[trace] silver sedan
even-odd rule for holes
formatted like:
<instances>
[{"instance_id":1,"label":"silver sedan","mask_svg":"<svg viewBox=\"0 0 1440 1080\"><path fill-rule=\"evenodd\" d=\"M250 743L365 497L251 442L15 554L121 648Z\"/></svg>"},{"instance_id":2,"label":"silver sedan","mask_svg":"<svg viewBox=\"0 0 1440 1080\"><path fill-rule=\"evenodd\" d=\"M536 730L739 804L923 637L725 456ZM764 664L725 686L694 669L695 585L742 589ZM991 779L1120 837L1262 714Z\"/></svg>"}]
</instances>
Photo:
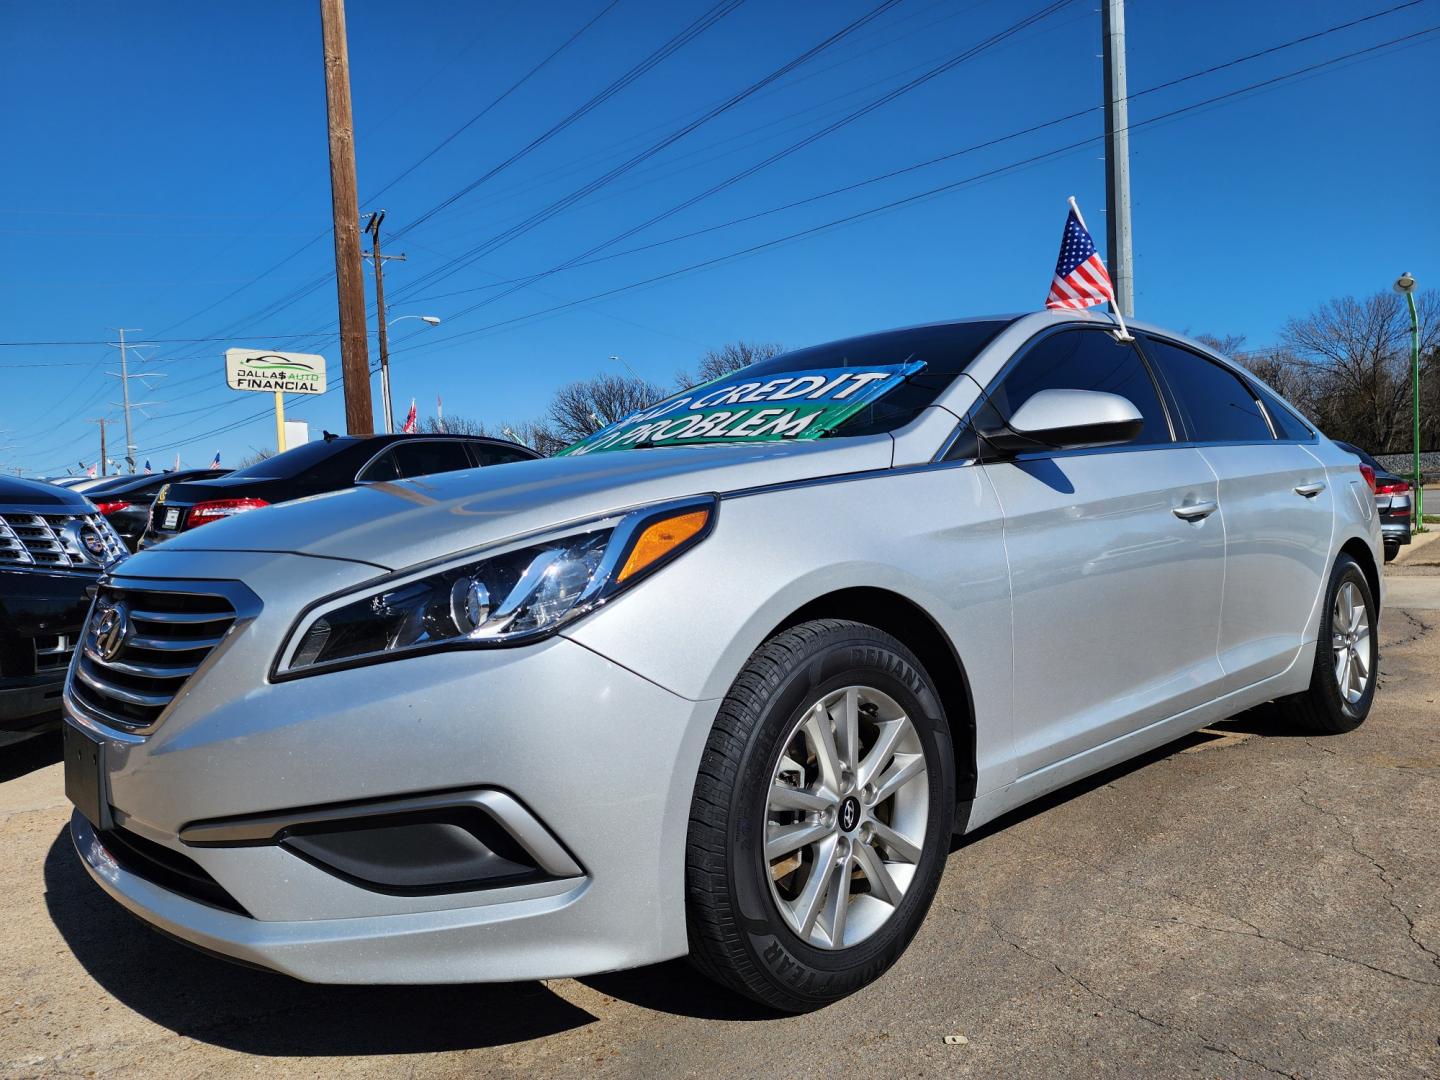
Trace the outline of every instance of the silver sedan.
<instances>
[{"instance_id":1,"label":"silver sedan","mask_svg":"<svg viewBox=\"0 0 1440 1080\"><path fill-rule=\"evenodd\" d=\"M1028 801L1233 713L1276 698L1304 731L1345 732L1365 720L1375 692L1381 527L1357 463L1255 378L1191 340L1142 324L1124 339L1103 318L1046 313L894 330L787 353L660 404L551 459L368 486L234 517L135 556L103 581L67 684L66 779L80 859L111 897L169 934L216 953L320 983L438 983L578 976L689 955L703 972L780 1010L819 1008L882 975L911 941L933 898L951 840Z\"/></svg>"}]
</instances>

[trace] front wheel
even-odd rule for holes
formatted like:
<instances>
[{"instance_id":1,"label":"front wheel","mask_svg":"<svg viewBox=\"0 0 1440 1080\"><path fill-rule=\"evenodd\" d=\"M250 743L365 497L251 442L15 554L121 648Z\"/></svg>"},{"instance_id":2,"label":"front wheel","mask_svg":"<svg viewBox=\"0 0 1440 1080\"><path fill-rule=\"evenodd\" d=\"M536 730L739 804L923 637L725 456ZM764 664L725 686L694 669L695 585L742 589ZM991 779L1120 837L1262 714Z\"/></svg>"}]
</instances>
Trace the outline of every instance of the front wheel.
<instances>
[{"instance_id":1,"label":"front wheel","mask_svg":"<svg viewBox=\"0 0 1440 1080\"><path fill-rule=\"evenodd\" d=\"M687 850L687 912L692 960L705 974L771 1007L795 1013L815 1009L853 992L886 972L909 944L927 911L942 872L954 815L954 759L945 716L932 680L903 643L875 628L852 622L817 619L778 634L754 653L722 705L704 755L692 805Z\"/></svg>"},{"instance_id":2,"label":"front wheel","mask_svg":"<svg viewBox=\"0 0 1440 1080\"><path fill-rule=\"evenodd\" d=\"M1359 726L1368 716L1375 693L1379 662L1377 614L1375 600L1365 575L1354 559L1341 553L1333 567L1321 619L1310 688L1282 701L1296 726L1315 733L1330 734L1348 732Z\"/></svg>"}]
</instances>

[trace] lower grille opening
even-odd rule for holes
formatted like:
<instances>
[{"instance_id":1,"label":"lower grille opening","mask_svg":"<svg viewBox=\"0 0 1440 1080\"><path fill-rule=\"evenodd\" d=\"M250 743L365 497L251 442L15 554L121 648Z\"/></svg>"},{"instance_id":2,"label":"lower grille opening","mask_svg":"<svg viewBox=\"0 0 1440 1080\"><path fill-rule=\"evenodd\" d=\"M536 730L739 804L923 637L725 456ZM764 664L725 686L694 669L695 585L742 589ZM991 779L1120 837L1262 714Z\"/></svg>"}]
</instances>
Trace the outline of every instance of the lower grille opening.
<instances>
[{"instance_id":1,"label":"lower grille opening","mask_svg":"<svg viewBox=\"0 0 1440 1080\"><path fill-rule=\"evenodd\" d=\"M368 889L395 895L428 895L520 884L549 877L523 847L489 815L477 807L452 807L298 826L283 832L279 846L324 870Z\"/></svg>"},{"instance_id":2,"label":"lower grille opening","mask_svg":"<svg viewBox=\"0 0 1440 1080\"><path fill-rule=\"evenodd\" d=\"M254 917L197 863L185 855L117 826L97 834L102 845L121 868L155 885L202 904L247 917Z\"/></svg>"}]
</instances>

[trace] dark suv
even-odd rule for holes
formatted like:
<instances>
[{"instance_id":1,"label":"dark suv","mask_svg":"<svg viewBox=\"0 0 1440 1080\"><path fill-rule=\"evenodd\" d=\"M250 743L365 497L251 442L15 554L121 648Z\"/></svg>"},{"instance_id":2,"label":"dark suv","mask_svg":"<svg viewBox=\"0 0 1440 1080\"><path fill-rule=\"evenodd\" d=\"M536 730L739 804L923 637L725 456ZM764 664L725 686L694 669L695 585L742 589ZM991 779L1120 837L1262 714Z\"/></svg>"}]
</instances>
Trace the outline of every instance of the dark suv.
<instances>
[{"instance_id":1,"label":"dark suv","mask_svg":"<svg viewBox=\"0 0 1440 1080\"><path fill-rule=\"evenodd\" d=\"M43 482L0 477L0 746L29 736L58 720L64 677L91 599L90 594L101 572L125 557L125 545L107 521L83 495Z\"/></svg>"},{"instance_id":2,"label":"dark suv","mask_svg":"<svg viewBox=\"0 0 1440 1080\"><path fill-rule=\"evenodd\" d=\"M281 502L343 489L354 485L414 478L433 474L534 459L541 455L520 444L485 437L454 435L407 435L341 436L325 433L325 437L235 471L220 479L173 483L161 489L151 508L149 522L139 546L145 548L182 532L220 519Z\"/></svg>"}]
</instances>

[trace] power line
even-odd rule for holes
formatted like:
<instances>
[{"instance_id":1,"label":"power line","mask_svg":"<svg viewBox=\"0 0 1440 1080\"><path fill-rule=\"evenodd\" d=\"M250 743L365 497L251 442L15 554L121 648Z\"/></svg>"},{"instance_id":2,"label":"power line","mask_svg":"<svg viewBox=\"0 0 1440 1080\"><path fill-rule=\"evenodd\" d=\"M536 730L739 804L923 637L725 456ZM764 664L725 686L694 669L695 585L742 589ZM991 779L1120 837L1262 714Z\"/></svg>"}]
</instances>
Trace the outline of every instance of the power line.
<instances>
[{"instance_id":1,"label":"power line","mask_svg":"<svg viewBox=\"0 0 1440 1080\"><path fill-rule=\"evenodd\" d=\"M827 230L916 203L982 180L1020 169L1097 143L1101 135L1074 142L977 174L775 239L588 296L443 338L431 338L422 344L407 348L430 348L465 337L471 337L505 326L551 315L588 303L747 256ZM1283 83L1322 71L1349 60L1356 60L1390 47L1406 43L1421 44L1421 39L1440 30L1440 26L1433 26L1266 79L1166 112L1131 125L1131 129L1147 127L1200 110L1221 105L1242 95L1278 86ZM1201 76L1354 25L1347 23L1285 43L1137 92L1132 98L1152 93ZM255 417L244 418L156 448L160 450L229 431L252 421ZM1408 3L1354 22L1361 22L1414 5ZM1036 130L1073 117L1066 117L1024 130ZM881 179L872 178L849 188ZM1003 141L1014 135L1001 137L991 142ZM821 195L800 202L815 201ZM269 415L267 410L255 416Z\"/></svg>"}]
</instances>

